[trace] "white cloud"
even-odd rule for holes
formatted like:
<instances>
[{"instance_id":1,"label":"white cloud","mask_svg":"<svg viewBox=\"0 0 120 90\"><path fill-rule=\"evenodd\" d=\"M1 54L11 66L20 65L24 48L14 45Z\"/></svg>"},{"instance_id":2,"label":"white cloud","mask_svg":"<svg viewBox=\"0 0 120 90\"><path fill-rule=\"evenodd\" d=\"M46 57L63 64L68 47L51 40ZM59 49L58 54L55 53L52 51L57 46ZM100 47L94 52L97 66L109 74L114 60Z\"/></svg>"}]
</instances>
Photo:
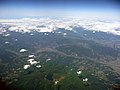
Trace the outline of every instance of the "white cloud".
<instances>
[{"instance_id":1,"label":"white cloud","mask_svg":"<svg viewBox=\"0 0 120 90\"><path fill-rule=\"evenodd\" d=\"M59 81L55 81L55 85L57 85Z\"/></svg>"},{"instance_id":2,"label":"white cloud","mask_svg":"<svg viewBox=\"0 0 120 90\"><path fill-rule=\"evenodd\" d=\"M33 59L29 59L28 61L31 65L39 63L40 62L38 62Z\"/></svg>"},{"instance_id":3,"label":"white cloud","mask_svg":"<svg viewBox=\"0 0 120 90\"><path fill-rule=\"evenodd\" d=\"M68 35L66 34L68 33L63 33L64 36Z\"/></svg>"},{"instance_id":4,"label":"white cloud","mask_svg":"<svg viewBox=\"0 0 120 90\"><path fill-rule=\"evenodd\" d=\"M45 62L51 61L51 59L49 58L45 60L47 61Z\"/></svg>"},{"instance_id":5,"label":"white cloud","mask_svg":"<svg viewBox=\"0 0 120 90\"><path fill-rule=\"evenodd\" d=\"M35 66L38 68L43 67L40 65Z\"/></svg>"},{"instance_id":6,"label":"white cloud","mask_svg":"<svg viewBox=\"0 0 120 90\"><path fill-rule=\"evenodd\" d=\"M31 66L29 65L23 65L25 66L22 68L27 69Z\"/></svg>"},{"instance_id":7,"label":"white cloud","mask_svg":"<svg viewBox=\"0 0 120 90\"><path fill-rule=\"evenodd\" d=\"M89 30L94 31L93 34L96 31L98 31L110 33L118 35L120 35L120 30L115 30L118 29L120 26L120 21L115 20L113 19L97 18L98 17L94 18L90 18L78 17L73 18L69 17L62 17L60 18L55 18L57 19L49 18L44 18L34 19L36 18L32 19L28 18L18 19L11 19L5 20L1 19L0 22L3 26L6 25L10 25L12 26L8 29L11 31L19 32L23 32L22 33L35 31L40 32L53 32L59 28L64 28L66 30L74 31L73 27L83 27L85 30ZM36 27L38 26L46 26L44 27ZM1 32L5 31L1 29L0 32ZM9 36L9 34L4 35L7 36ZM31 35L33 35L32 33ZM46 33L45 35L47 35Z\"/></svg>"},{"instance_id":8,"label":"white cloud","mask_svg":"<svg viewBox=\"0 0 120 90\"><path fill-rule=\"evenodd\" d=\"M35 55L30 55L27 57L31 58L35 57Z\"/></svg>"},{"instance_id":9,"label":"white cloud","mask_svg":"<svg viewBox=\"0 0 120 90\"><path fill-rule=\"evenodd\" d=\"M22 53L28 51L25 49L20 49L20 51L18 52Z\"/></svg>"},{"instance_id":10,"label":"white cloud","mask_svg":"<svg viewBox=\"0 0 120 90\"><path fill-rule=\"evenodd\" d=\"M5 44L8 44L10 42L5 42Z\"/></svg>"},{"instance_id":11,"label":"white cloud","mask_svg":"<svg viewBox=\"0 0 120 90\"><path fill-rule=\"evenodd\" d=\"M88 78L86 78L82 80L84 81L82 82L87 82L88 80Z\"/></svg>"},{"instance_id":12,"label":"white cloud","mask_svg":"<svg viewBox=\"0 0 120 90\"><path fill-rule=\"evenodd\" d=\"M3 36L7 37L11 35L10 34L6 34Z\"/></svg>"},{"instance_id":13,"label":"white cloud","mask_svg":"<svg viewBox=\"0 0 120 90\"><path fill-rule=\"evenodd\" d=\"M77 73L79 76L82 72L83 71L78 71Z\"/></svg>"}]
</instances>

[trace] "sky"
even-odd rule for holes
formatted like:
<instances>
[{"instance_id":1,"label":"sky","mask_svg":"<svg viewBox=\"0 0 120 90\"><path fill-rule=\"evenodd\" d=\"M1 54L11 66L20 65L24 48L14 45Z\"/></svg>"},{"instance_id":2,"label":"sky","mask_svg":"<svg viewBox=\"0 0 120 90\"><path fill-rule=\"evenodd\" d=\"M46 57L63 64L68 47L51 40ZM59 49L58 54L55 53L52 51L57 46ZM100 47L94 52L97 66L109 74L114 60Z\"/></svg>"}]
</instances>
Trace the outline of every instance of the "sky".
<instances>
[{"instance_id":1,"label":"sky","mask_svg":"<svg viewBox=\"0 0 120 90\"><path fill-rule=\"evenodd\" d=\"M0 18L15 18L28 17L32 17L49 16L69 16L73 17L86 16L104 16L109 17L107 16L115 17L119 17L120 3L120 1L118 0L0 0Z\"/></svg>"}]
</instances>

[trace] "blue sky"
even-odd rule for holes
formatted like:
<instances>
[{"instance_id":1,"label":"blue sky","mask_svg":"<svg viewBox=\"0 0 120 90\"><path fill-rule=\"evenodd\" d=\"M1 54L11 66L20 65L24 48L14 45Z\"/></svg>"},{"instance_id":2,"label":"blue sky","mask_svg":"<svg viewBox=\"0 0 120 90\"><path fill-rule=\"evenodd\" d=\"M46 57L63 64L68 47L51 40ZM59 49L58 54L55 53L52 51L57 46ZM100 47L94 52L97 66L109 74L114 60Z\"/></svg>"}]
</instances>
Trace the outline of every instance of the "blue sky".
<instances>
[{"instance_id":1,"label":"blue sky","mask_svg":"<svg viewBox=\"0 0 120 90\"><path fill-rule=\"evenodd\" d=\"M84 15L93 16L109 16L118 17L119 15L120 4L119 0L0 0L0 18L12 18L29 17L46 16L86 16Z\"/></svg>"}]
</instances>

